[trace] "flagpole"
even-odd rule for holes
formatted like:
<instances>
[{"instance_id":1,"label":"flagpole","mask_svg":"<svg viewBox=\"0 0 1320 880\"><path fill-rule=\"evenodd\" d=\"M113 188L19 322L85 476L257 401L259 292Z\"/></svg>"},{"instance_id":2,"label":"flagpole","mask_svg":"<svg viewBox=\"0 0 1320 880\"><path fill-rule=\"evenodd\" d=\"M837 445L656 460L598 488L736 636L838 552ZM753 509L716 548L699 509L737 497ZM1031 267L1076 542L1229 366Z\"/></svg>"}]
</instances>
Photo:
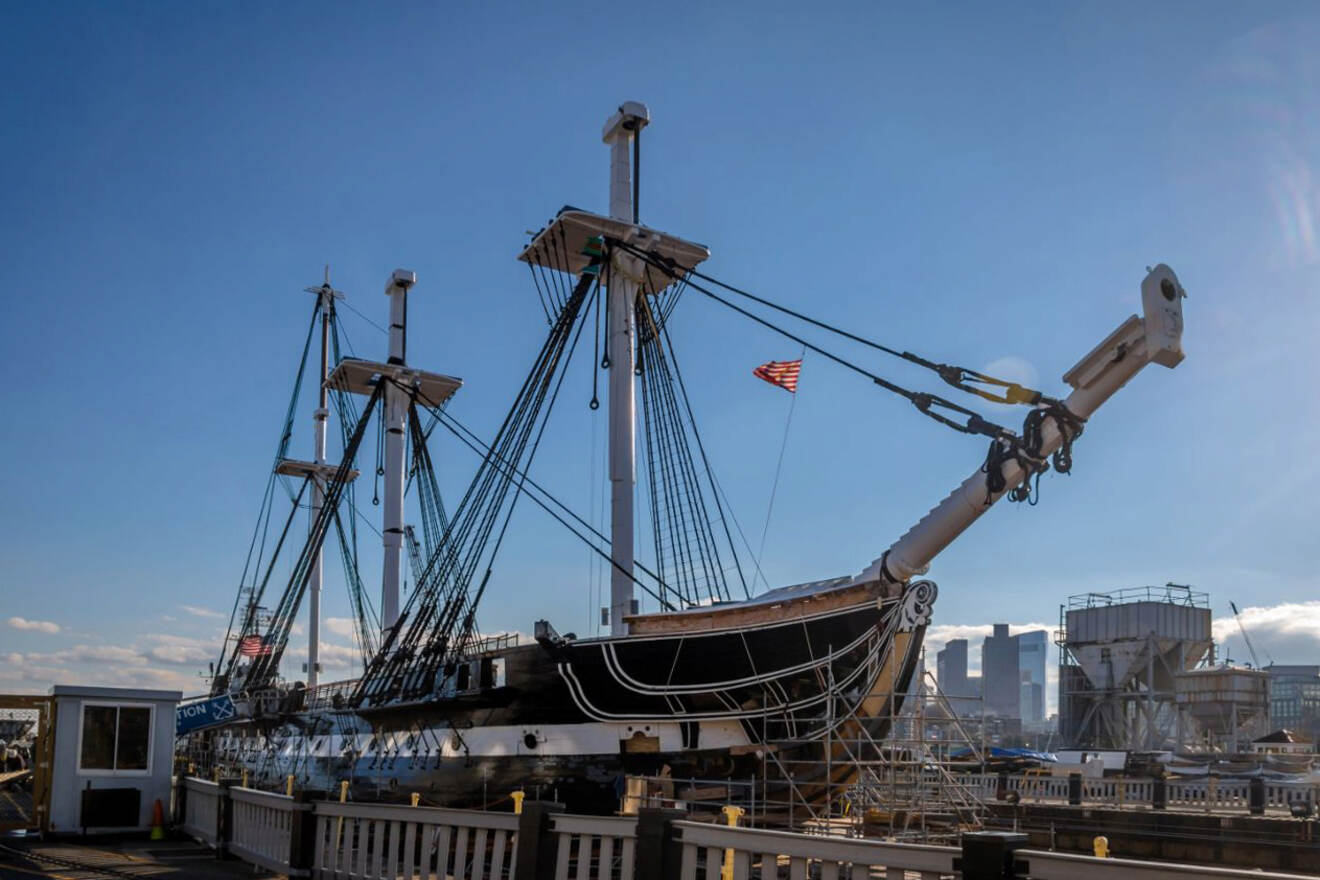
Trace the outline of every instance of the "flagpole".
<instances>
[{"instance_id":1,"label":"flagpole","mask_svg":"<svg viewBox=\"0 0 1320 880\"><path fill-rule=\"evenodd\" d=\"M757 571L768 589L769 585L762 570L762 559L777 490L778 483L781 475L785 452L797 399L796 384L789 390L792 398L787 416L769 501L761 539L756 561L757 565ZM800 376L800 368L805 359L805 345L798 360Z\"/></svg>"}]
</instances>

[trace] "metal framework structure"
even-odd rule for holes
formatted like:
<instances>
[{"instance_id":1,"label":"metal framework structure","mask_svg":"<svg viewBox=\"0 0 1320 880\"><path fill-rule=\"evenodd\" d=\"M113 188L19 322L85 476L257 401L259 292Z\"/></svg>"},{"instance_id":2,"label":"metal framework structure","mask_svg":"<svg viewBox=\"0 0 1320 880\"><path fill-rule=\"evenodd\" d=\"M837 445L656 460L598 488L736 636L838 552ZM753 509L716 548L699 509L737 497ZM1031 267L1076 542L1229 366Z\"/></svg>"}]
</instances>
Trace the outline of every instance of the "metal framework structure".
<instances>
[{"instance_id":1,"label":"metal framework structure","mask_svg":"<svg viewBox=\"0 0 1320 880\"><path fill-rule=\"evenodd\" d=\"M1070 596L1067 605L1061 605L1056 641L1059 648L1060 735L1065 744L1082 747L1125 750L1182 748L1190 733L1177 703L1178 675L1214 661L1208 594L1180 585L1168 584L1163 587L1144 587Z\"/></svg>"}]
</instances>

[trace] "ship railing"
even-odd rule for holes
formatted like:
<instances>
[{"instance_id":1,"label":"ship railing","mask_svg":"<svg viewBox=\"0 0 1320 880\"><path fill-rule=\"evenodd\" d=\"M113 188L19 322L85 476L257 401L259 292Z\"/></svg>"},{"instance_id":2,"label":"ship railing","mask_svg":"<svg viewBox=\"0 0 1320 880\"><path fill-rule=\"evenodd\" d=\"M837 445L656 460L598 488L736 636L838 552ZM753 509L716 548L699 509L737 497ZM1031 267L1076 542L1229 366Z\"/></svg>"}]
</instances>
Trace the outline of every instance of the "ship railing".
<instances>
[{"instance_id":1,"label":"ship railing","mask_svg":"<svg viewBox=\"0 0 1320 880\"><path fill-rule=\"evenodd\" d=\"M413 878L419 871L422 877L487 878L494 880L514 874L519 817L510 813L501 813L375 804L322 802L316 804L311 875L316 878L365 878L396 877Z\"/></svg>"},{"instance_id":2,"label":"ship railing","mask_svg":"<svg viewBox=\"0 0 1320 880\"><path fill-rule=\"evenodd\" d=\"M313 810L313 803L301 803L289 796L240 787L233 787L228 790L232 805L232 816L227 847L228 852L250 863L293 877L307 876L309 872L293 867L300 845L298 830L301 826L298 814Z\"/></svg>"},{"instance_id":3,"label":"ship railing","mask_svg":"<svg viewBox=\"0 0 1320 880\"><path fill-rule=\"evenodd\" d=\"M499 652L519 645L519 633L510 632L490 635L476 640L466 652L473 656Z\"/></svg>"},{"instance_id":4,"label":"ship railing","mask_svg":"<svg viewBox=\"0 0 1320 880\"><path fill-rule=\"evenodd\" d=\"M359 683L359 678L321 684L306 692L305 706L308 711L315 711L349 707L349 699Z\"/></svg>"}]
</instances>

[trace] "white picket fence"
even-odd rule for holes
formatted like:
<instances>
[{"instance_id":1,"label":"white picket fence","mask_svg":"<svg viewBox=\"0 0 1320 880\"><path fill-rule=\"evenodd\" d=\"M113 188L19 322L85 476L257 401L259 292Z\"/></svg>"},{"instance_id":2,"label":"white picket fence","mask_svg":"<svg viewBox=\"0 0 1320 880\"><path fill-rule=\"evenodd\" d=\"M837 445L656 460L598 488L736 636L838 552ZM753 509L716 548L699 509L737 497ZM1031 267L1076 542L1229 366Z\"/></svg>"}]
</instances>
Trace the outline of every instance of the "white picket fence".
<instances>
[{"instance_id":1,"label":"white picket fence","mask_svg":"<svg viewBox=\"0 0 1320 880\"><path fill-rule=\"evenodd\" d=\"M600 817L557 814L551 817L551 832L557 836L557 857L554 880L633 880L635 865L636 819L632 817Z\"/></svg>"},{"instance_id":2,"label":"white picket fence","mask_svg":"<svg viewBox=\"0 0 1320 880\"><path fill-rule=\"evenodd\" d=\"M506 813L325 801L306 803L281 795L189 779L182 781L185 802L180 822L187 834L251 863L295 877L353 880L511 880L525 859L523 875L556 880L633 880L663 876L654 855L639 865L637 817L599 817L540 812L522 816ZM655 825L651 833L665 834L680 861L676 871L680 880L776 880L785 873L789 880L855 878L943 880L960 876L954 860L963 855L961 848L842 838L674 820L669 826ZM1157 880L1283 880L1290 875L1021 850L1015 856L1028 865L1027 877L1037 880ZM1141 781L1093 780L1083 793L1096 798L1139 797ZM1242 796L1239 791L1216 791L1212 795L1226 803ZM526 851L520 853L520 823L528 819ZM225 821L227 800L233 820Z\"/></svg>"},{"instance_id":3,"label":"white picket fence","mask_svg":"<svg viewBox=\"0 0 1320 880\"><path fill-rule=\"evenodd\" d=\"M420 877L424 880L499 880L512 874L515 865L518 818L514 814L372 804L323 802L316 804L312 877L341 880Z\"/></svg>"},{"instance_id":4,"label":"white picket fence","mask_svg":"<svg viewBox=\"0 0 1320 880\"><path fill-rule=\"evenodd\" d=\"M220 824L225 795L224 789L217 783L188 777L182 784L185 791L181 831L213 848L220 844Z\"/></svg>"},{"instance_id":5,"label":"white picket fence","mask_svg":"<svg viewBox=\"0 0 1320 880\"><path fill-rule=\"evenodd\" d=\"M780 863L788 865L790 878L819 877L823 880L836 880L842 875L856 877L874 876L870 872L883 870L886 878L901 880L914 872L923 880L936 880L954 876L953 861L962 851L956 847L888 843L744 828L732 828L693 822L676 822L682 848L681 880L719 880L726 859L730 862L735 880L778 880Z\"/></svg>"},{"instance_id":6,"label":"white picket fence","mask_svg":"<svg viewBox=\"0 0 1320 880\"><path fill-rule=\"evenodd\" d=\"M1169 807L1248 810L1250 783L1246 780L1225 780L1212 778L1189 780L1170 779L1166 781L1166 802ZM1154 797L1154 779L1087 778L1082 780L1082 801L1084 805L1117 806L1151 804ZM1007 791L1016 792L1023 802L1068 802L1069 780L1065 777L1025 774L1008 776ZM1265 786L1265 805L1267 809L1287 810L1292 804L1305 803L1320 806L1320 784L1267 782ZM998 790L999 780L996 774L970 774L954 778L987 800L993 800Z\"/></svg>"},{"instance_id":7,"label":"white picket fence","mask_svg":"<svg viewBox=\"0 0 1320 880\"><path fill-rule=\"evenodd\" d=\"M306 876L306 872L291 868L295 842L294 827L296 814L312 810L314 804L297 802L288 796L239 787L231 787L228 792L232 803L232 824L228 846L229 852L250 863L293 876Z\"/></svg>"},{"instance_id":8,"label":"white picket fence","mask_svg":"<svg viewBox=\"0 0 1320 880\"><path fill-rule=\"evenodd\" d=\"M733 880L776 880L786 864L790 880L883 877L888 880L946 880L963 876L955 861L963 855L959 847L891 843L869 840L855 840L685 822L675 822L682 846L681 880L720 880L728 863ZM1028 868L1023 877L1033 880L1265 880L1295 880L1298 875L1086 856L1033 850L1018 850L1013 857Z\"/></svg>"}]
</instances>

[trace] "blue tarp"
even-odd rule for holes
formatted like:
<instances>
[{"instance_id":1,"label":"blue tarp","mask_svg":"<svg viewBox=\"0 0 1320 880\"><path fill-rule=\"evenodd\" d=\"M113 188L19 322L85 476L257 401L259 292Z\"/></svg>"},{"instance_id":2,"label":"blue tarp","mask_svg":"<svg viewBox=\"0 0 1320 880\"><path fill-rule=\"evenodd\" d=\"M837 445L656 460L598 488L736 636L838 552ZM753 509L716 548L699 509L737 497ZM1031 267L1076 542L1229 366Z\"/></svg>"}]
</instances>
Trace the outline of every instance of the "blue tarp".
<instances>
[{"instance_id":1,"label":"blue tarp","mask_svg":"<svg viewBox=\"0 0 1320 880\"><path fill-rule=\"evenodd\" d=\"M1010 759L1033 760L1044 763L1055 763L1059 760L1055 754L1036 751L1024 748L1009 748L991 747L987 750L986 757L992 759ZM965 757L974 753L971 748L963 748L952 752L950 757Z\"/></svg>"}]
</instances>

